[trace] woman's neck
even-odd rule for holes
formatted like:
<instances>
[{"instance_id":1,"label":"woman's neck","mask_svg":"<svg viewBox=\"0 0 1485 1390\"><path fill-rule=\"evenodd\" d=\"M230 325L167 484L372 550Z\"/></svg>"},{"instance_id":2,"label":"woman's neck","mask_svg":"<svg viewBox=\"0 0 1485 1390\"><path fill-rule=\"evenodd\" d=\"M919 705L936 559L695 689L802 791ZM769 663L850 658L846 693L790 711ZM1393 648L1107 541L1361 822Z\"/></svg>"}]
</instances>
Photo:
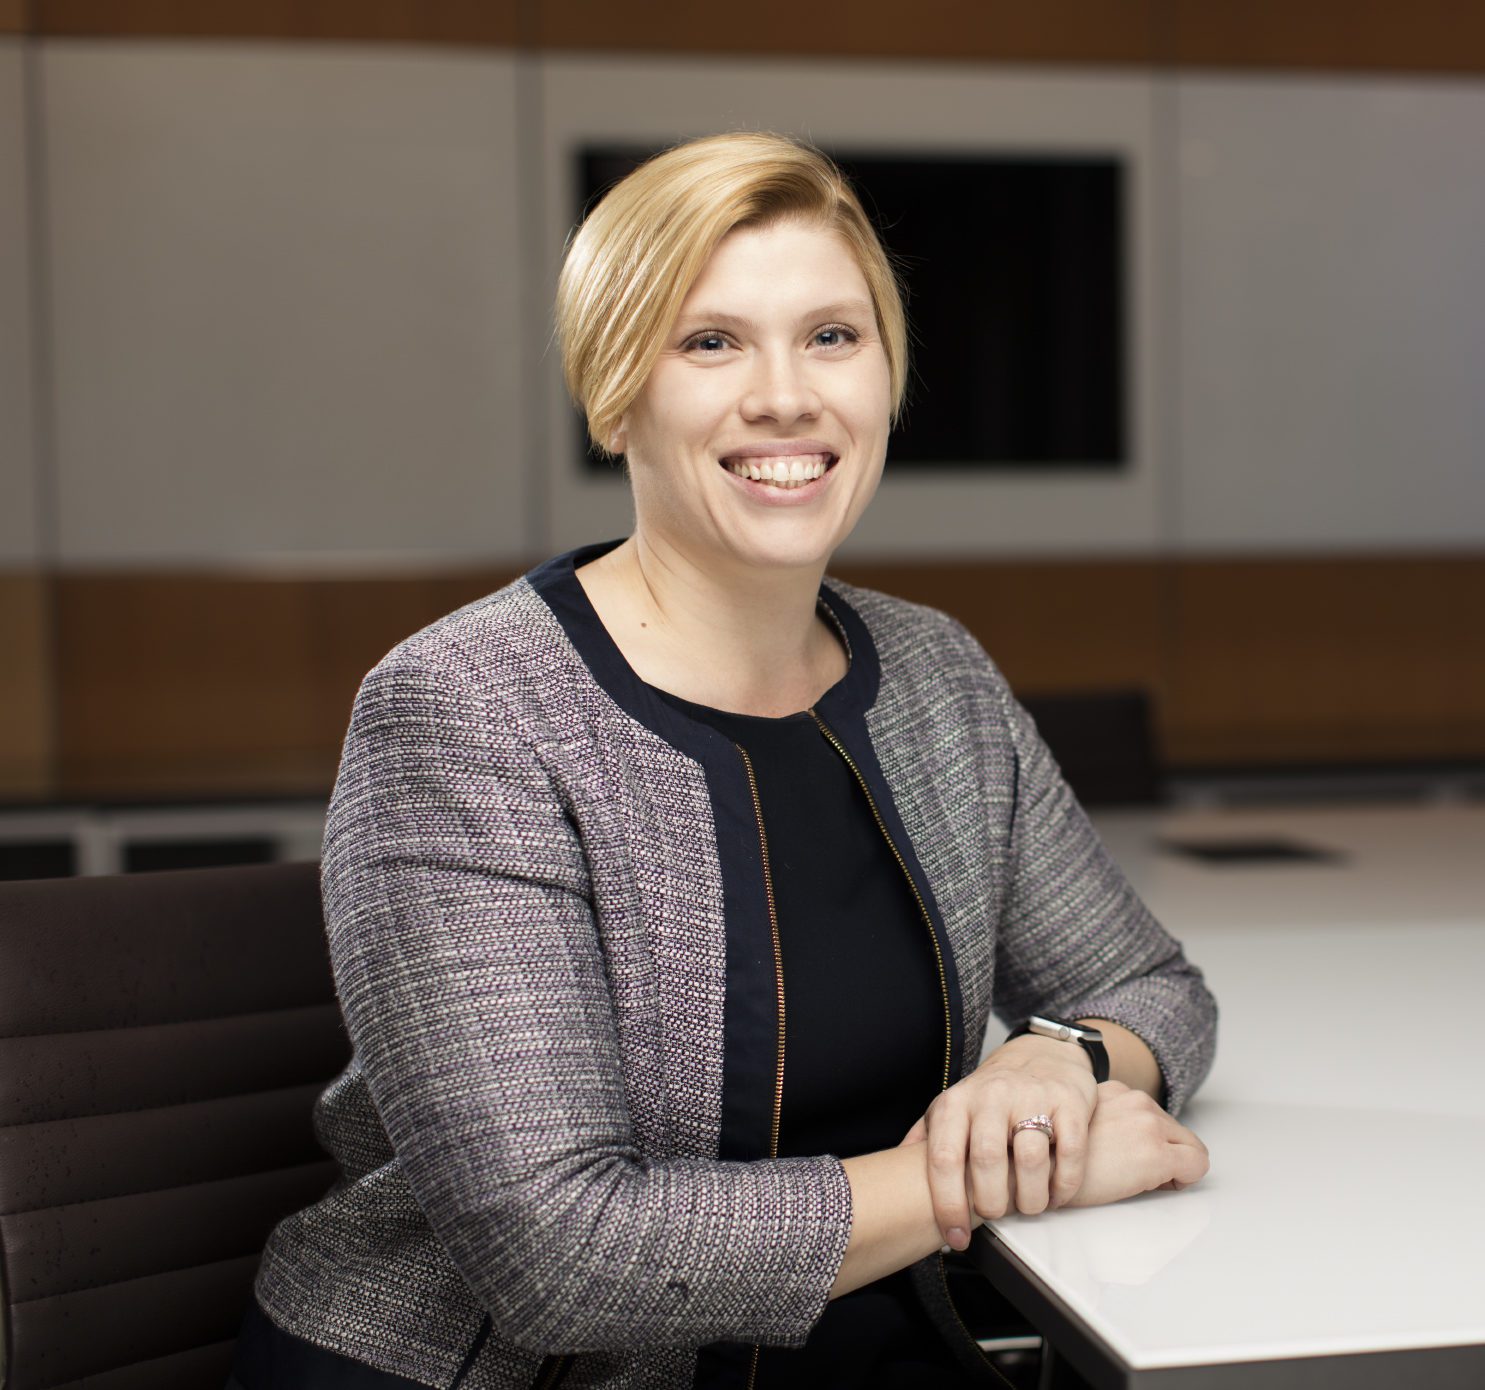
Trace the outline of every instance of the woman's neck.
<instances>
[{"instance_id":1,"label":"woman's neck","mask_svg":"<svg viewBox=\"0 0 1485 1390\"><path fill-rule=\"evenodd\" d=\"M603 624L632 668L646 682L697 703L745 714L780 716L806 708L844 674L848 660L839 640L815 609L823 567L782 571L732 570L714 556L702 564L679 548L637 532L617 548L578 569L578 577Z\"/></svg>"}]
</instances>

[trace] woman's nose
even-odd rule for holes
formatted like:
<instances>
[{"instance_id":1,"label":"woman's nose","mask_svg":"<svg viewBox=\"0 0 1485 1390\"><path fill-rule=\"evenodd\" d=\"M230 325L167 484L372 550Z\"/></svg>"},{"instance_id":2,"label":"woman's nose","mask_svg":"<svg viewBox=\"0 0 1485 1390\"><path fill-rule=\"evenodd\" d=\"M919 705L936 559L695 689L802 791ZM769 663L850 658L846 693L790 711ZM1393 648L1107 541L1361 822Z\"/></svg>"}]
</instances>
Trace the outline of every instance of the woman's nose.
<instances>
[{"instance_id":1,"label":"woman's nose","mask_svg":"<svg viewBox=\"0 0 1485 1390\"><path fill-rule=\"evenodd\" d=\"M791 353L760 355L740 406L744 417L750 419L771 419L782 422L817 416L821 407L818 394L809 380L807 364L801 362Z\"/></svg>"}]
</instances>

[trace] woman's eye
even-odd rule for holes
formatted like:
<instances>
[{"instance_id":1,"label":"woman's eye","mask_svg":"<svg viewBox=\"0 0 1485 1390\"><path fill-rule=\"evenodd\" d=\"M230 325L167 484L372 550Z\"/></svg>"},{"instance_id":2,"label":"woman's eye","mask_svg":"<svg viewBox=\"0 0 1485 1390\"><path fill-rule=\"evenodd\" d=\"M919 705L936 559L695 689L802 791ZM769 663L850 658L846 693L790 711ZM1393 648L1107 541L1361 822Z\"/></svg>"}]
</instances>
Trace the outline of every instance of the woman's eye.
<instances>
[{"instance_id":1,"label":"woman's eye","mask_svg":"<svg viewBox=\"0 0 1485 1390\"><path fill-rule=\"evenodd\" d=\"M685 345L688 350L697 350L705 354L716 354L727 346L726 339L719 333L706 332L698 334L687 340Z\"/></svg>"},{"instance_id":2,"label":"woman's eye","mask_svg":"<svg viewBox=\"0 0 1485 1390\"><path fill-rule=\"evenodd\" d=\"M858 335L849 327L842 325L831 325L816 331L815 340L825 347L834 348L845 346L858 341Z\"/></svg>"}]
</instances>

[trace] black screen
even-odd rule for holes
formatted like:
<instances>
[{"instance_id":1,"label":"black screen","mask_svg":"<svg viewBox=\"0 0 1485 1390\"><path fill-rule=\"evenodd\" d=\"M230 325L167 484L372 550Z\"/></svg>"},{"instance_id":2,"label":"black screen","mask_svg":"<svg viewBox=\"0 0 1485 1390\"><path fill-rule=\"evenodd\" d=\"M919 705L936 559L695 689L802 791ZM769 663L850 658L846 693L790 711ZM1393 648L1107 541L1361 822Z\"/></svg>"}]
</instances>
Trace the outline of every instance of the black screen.
<instances>
[{"instance_id":1,"label":"black screen","mask_svg":"<svg viewBox=\"0 0 1485 1390\"><path fill-rule=\"evenodd\" d=\"M907 294L912 366L906 412L888 447L892 466L956 470L1004 467L1118 469L1126 460L1124 340L1124 167L1120 157L1106 155L879 154L833 150L830 154L851 179L899 269ZM595 146L581 151L578 162L578 207L585 207L654 150Z\"/></svg>"}]
</instances>

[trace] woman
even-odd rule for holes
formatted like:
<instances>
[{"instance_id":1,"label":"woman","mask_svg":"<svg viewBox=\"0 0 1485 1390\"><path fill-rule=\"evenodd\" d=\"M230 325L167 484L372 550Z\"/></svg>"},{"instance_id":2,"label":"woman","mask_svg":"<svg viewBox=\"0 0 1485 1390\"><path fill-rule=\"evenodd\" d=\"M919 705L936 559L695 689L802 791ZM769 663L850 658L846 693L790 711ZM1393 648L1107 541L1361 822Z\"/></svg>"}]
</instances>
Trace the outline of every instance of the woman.
<instances>
[{"instance_id":1,"label":"woman","mask_svg":"<svg viewBox=\"0 0 1485 1390\"><path fill-rule=\"evenodd\" d=\"M234 1374L247 1390L283 1385L656 1387L959 1383L978 1357L946 1304L940 1245L963 1249L980 1219L1194 1182L1207 1168L1201 1142L1172 1118L1210 1066L1216 1012L1200 978L1111 864L1000 674L966 631L945 615L821 577L876 490L906 374L906 330L892 269L854 194L822 155L778 136L731 134L676 147L616 185L573 238L559 285L558 327L567 379L600 447L626 457L637 517L631 537L566 554L404 641L366 677L356 702L327 826L323 873L329 951L356 1058L318 1103L318 1132L345 1172L326 1198L280 1224L267 1247ZM990 1005L1004 1018L1088 1021L1090 1037L1038 1023L975 1064Z\"/></svg>"}]
</instances>

